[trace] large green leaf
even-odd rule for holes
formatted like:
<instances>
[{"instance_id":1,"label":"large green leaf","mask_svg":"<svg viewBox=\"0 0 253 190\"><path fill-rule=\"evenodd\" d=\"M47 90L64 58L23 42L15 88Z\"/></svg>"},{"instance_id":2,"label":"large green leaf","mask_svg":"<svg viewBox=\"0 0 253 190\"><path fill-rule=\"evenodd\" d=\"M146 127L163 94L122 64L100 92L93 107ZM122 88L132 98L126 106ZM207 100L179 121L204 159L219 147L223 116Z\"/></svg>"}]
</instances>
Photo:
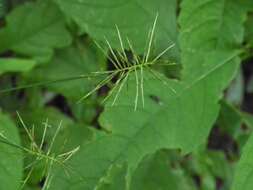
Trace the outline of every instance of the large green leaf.
<instances>
[{"instance_id":1,"label":"large green leaf","mask_svg":"<svg viewBox=\"0 0 253 190\"><path fill-rule=\"evenodd\" d=\"M109 103L100 119L103 127L112 132L111 135L102 136L90 143L83 146L79 152L70 162L72 166L82 178L76 176L69 179L62 179L61 173L59 173L61 177L55 179L52 184L52 189L62 189L65 187L77 190L82 189L92 189L96 184L100 178L104 176L112 164L120 164L126 161L129 163L130 168L135 168L144 155L155 151L161 148L180 148L186 152L190 151L206 140L209 130L217 115L217 106L213 99L214 95L207 87L202 93L200 89L206 84L209 78L220 76L225 73L225 69L230 70L227 67L219 72L214 72L201 80L198 80L190 85L169 80L163 77L164 80L178 92L174 94L169 87L148 72L144 72L145 79L145 108L142 108L140 103L137 111L134 111L135 87L136 89L134 74L130 76L128 84L123 89L116 106L111 107ZM212 90L217 90L217 84L213 84ZM223 65L230 62L224 61L219 64ZM94 165L100 165L95 168ZM198 100L198 104L194 103Z\"/></svg>"},{"instance_id":2,"label":"large green leaf","mask_svg":"<svg viewBox=\"0 0 253 190\"><path fill-rule=\"evenodd\" d=\"M151 28L157 13L159 14L156 30L156 35L155 42L157 51L161 51L173 43L177 43L177 29L176 20L177 0L159 0L155 1L151 0L96 0L92 1L86 0L81 1L77 0L55 0L59 5L66 15L74 19L77 24L87 33L97 40L101 41L105 41L105 36L114 48L119 48L120 44L117 35L116 24L123 36L123 41L126 42L126 36L135 44L135 49L139 52L144 53L148 32ZM178 47L172 51L173 57L178 57Z\"/></svg>"},{"instance_id":3,"label":"large green leaf","mask_svg":"<svg viewBox=\"0 0 253 190\"><path fill-rule=\"evenodd\" d=\"M162 148L179 148L184 152L189 152L193 150L201 144L205 143L210 130L217 117L219 109L218 101L222 95L224 89L235 75L240 61L238 57L238 52L234 49L242 42L243 36L243 23L246 12L244 9L240 9L240 5L234 1L219 1L185 0L182 5L182 9L180 22L182 33L180 38L182 50L182 58L184 67L183 80L181 81L170 80L163 76L160 76L162 82L155 77L149 71L144 70L144 87L145 107L142 107L140 99L138 109L134 112L134 104L136 92L136 82L134 73L130 74L127 84L122 89L116 105L111 106L111 101L108 102L100 119L101 126L111 133L110 134L101 136L90 143L82 147L79 153L70 161L73 166L81 177L72 177L68 179L63 178L60 173L53 183L52 189L57 189L70 188L75 190L84 189L93 189L101 178L106 175L108 169L114 164L128 163L130 170L136 168L140 160L147 154ZM231 10L236 11L237 15L234 19L230 19L231 14ZM232 28L236 31L231 31L231 25L236 25ZM235 10L235 5L239 6ZM223 32L228 34L222 35ZM222 50L225 46L226 50ZM140 79L140 71L138 75Z\"/></svg>"},{"instance_id":4,"label":"large green leaf","mask_svg":"<svg viewBox=\"0 0 253 190\"><path fill-rule=\"evenodd\" d=\"M3 141L7 141L3 138L7 138L10 142L15 144L20 145L20 141L17 129L16 127L9 117L1 112L0 113L0 133L5 136L3 137L0 136L0 189L11 190L16 190L20 188L22 177L23 158L22 153L19 149L10 145L3 143Z\"/></svg>"},{"instance_id":5,"label":"large green leaf","mask_svg":"<svg viewBox=\"0 0 253 190\"><path fill-rule=\"evenodd\" d=\"M8 50L12 50L20 54L34 57L40 61L44 61L49 59L53 53L53 49L63 47L69 45L71 41L71 37L66 29L64 25L64 18L61 13L55 5L51 1L47 0L45 1L40 1L36 3L27 3L17 8L7 16L7 26L0 31L0 53L4 52Z\"/></svg>"}]
</instances>

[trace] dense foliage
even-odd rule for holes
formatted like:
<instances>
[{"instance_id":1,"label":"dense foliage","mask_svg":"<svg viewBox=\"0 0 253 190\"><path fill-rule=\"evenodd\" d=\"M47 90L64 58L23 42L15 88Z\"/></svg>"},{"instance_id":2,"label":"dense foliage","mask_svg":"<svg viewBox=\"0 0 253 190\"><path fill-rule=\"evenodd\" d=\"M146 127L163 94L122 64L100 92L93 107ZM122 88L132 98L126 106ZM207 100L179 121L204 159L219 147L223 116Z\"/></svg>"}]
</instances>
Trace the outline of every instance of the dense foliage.
<instances>
[{"instance_id":1,"label":"dense foliage","mask_svg":"<svg viewBox=\"0 0 253 190\"><path fill-rule=\"evenodd\" d=\"M253 33L253 0L75 0L0 0L0 189L9 190L23 189L28 190L170 190L253 190L253 137L251 133L253 125Z\"/></svg>"}]
</instances>

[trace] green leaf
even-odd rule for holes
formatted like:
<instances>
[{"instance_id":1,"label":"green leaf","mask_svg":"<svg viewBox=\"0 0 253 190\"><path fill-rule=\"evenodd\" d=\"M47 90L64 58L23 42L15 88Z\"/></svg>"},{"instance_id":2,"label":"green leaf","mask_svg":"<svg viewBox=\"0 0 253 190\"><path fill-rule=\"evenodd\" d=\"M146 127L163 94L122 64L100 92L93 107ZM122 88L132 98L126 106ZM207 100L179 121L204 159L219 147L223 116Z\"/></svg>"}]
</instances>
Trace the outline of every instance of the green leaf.
<instances>
[{"instance_id":1,"label":"green leaf","mask_svg":"<svg viewBox=\"0 0 253 190\"><path fill-rule=\"evenodd\" d=\"M127 188L126 182L127 176L126 178L127 169L127 165L112 165L112 166L108 171L108 173L106 177L101 179L97 187L95 188L98 190L119 190L117 189L126 190Z\"/></svg>"},{"instance_id":2,"label":"green leaf","mask_svg":"<svg viewBox=\"0 0 253 190\"><path fill-rule=\"evenodd\" d=\"M24 123L29 127L27 128L31 130L32 126L35 126L34 133L35 133L37 138L35 139L38 144L39 144L44 132L44 124L47 120L48 121L48 125L52 126L49 128L45 137L46 142L50 141L53 137L57 128L58 127L60 122L62 123L61 131L65 132L65 130L70 128L70 126L73 126L74 122L71 118L65 115L58 110L52 107L47 107L45 108L29 108L25 110L22 110L20 114ZM24 136L29 140L28 136L25 134Z\"/></svg>"},{"instance_id":3,"label":"green leaf","mask_svg":"<svg viewBox=\"0 0 253 190\"><path fill-rule=\"evenodd\" d=\"M242 43L243 37L243 23L246 19L246 11L244 6L239 2L235 0L199 0L195 1L191 0L184 0L181 5L182 11L179 22L182 28L180 38L182 50L192 52L198 50L198 51L207 52L208 50L212 50L220 48L236 48Z\"/></svg>"},{"instance_id":4,"label":"green leaf","mask_svg":"<svg viewBox=\"0 0 253 190\"><path fill-rule=\"evenodd\" d=\"M233 168L227 160L225 156L224 152L211 150L206 150L204 151L197 151L193 153L191 167L195 168L194 169L193 173L199 174L197 175L201 177L201 189L208 189L206 190L213 189L211 190L216 189L216 180L219 179L223 180L223 188L226 189L230 189L233 173Z\"/></svg>"},{"instance_id":5,"label":"green leaf","mask_svg":"<svg viewBox=\"0 0 253 190\"><path fill-rule=\"evenodd\" d=\"M35 57L38 61L43 62L48 60L53 54L53 49L58 48L65 47L71 43L71 37L66 29L64 25L64 18L61 13L51 1L47 0L45 1L40 1L36 3L27 3L14 9L7 17L7 26L0 31L0 52L2 53L8 50L12 50L19 54L31 57Z\"/></svg>"},{"instance_id":6,"label":"green leaf","mask_svg":"<svg viewBox=\"0 0 253 190\"><path fill-rule=\"evenodd\" d=\"M237 166L235 172L234 180L232 188L234 190L242 190L240 189L247 190L252 189L253 185L252 181L253 181L252 169L253 163L253 156L252 152L253 144L253 137L252 133L250 138L248 138L248 134L249 132L244 129L244 134L239 134L241 135L237 137L238 139L237 141L239 146L240 146L244 145L241 157ZM241 118L245 125L247 125L251 130L252 132L253 122L253 118L251 114L240 112L238 110L234 110L235 113L232 115L238 114Z\"/></svg>"},{"instance_id":7,"label":"green leaf","mask_svg":"<svg viewBox=\"0 0 253 190\"><path fill-rule=\"evenodd\" d=\"M141 190L139 189L152 190L157 189L162 190L166 190L170 189L177 190L191 190L196 189L189 183L188 183L187 179L182 169L175 169L171 168L167 153L165 152L160 151L156 153L148 156L141 162L135 172L133 173L130 185L130 189L133 190Z\"/></svg>"},{"instance_id":8,"label":"green leaf","mask_svg":"<svg viewBox=\"0 0 253 190\"><path fill-rule=\"evenodd\" d=\"M180 25L181 25L180 42L182 50L182 62L184 67L183 74L184 77L189 80L200 72L205 68L205 59L210 59L221 51L227 50L230 53L239 47L243 40L243 23L246 18L246 10L237 0L203 0L205 1L199 0L195 1L191 0L184 0L181 5L182 10L179 20ZM240 60L235 57L227 67L231 69L229 76L233 78L237 70L237 66ZM222 74L217 80L223 81Z\"/></svg>"},{"instance_id":9,"label":"green leaf","mask_svg":"<svg viewBox=\"0 0 253 190\"><path fill-rule=\"evenodd\" d=\"M96 40L105 42L105 36L113 47L120 49L120 45L116 28L116 24L123 37L123 41L126 45L126 36L135 44L135 48L139 53L144 53L148 32L152 28L157 12L159 15L155 35L156 53L160 52L170 45L177 42L177 25L176 20L177 0L160 0L156 1L150 0L134 0L130 1L126 0L110 0L104 1L96 0L92 1L84 0L83 1L75 0L71 1L67 0L55 0L66 15L72 18L81 28L83 30ZM170 53L173 57L179 58L178 46Z\"/></svg>"},{"instance_id":10,"label":"green leaf","mask_svg":"<svg viewBox=\"0 0 253 190\"><path fill-rule=\"evenodd\" d=\"M253 115L248 113L243 113L242 116L244 120L245 124L252 128L253 128Z\"/></svg>"},{"instance_id":11,"label":"green leaf","mask_svg":"<svg viewBox=\"0 0 253 190\"><path fill-rule=\"evenodd\" d=\"M243 25L246 18L247 9L245 8L244 4L235 0L215 0L211 1L207 0L202 1L200 0L195 1L191 0L186 0L182 2L181 7L184 11L181 13L179 21L182 30L181 31L180 39L182 50L182 60L184 68L183 73L184 80L194 80L195 76L204 71L206 66L206 59L212 59L215 55L218 63L219 58L217 56L220 52L225 50L228 54L238 49L243 41L244 30ZM219 68L215 68L216 77L210 77L206 85L209 90L207 98L217 101L221 95L221 91L212 89L214 82L218 87L219 83L223 89L229 84L223 81L231 81L235 76L238 71L238 65L240 62L239 56L236 56ZM206 108L211 109L213 113L218 113L219 107L217 104L212 106L206 106ZM201 89L198 89L201 91L205 91L205 87ZM209 96L212 92L214 96Z\"/></svg>"},{"instance_id":12,"label":"green leaf","mask_svg":"<svg viewBox=\"0 0 253 190\"><path fill-rule=\"evenodd\" d=\"M144 91L145 107L142 107L140 95L139 98L138 109L134 112L134 105L136 94L136 82L134 73L130 73L127 83L122 89L116 104L111 106L113 98L107 103L104 111L100 118L101 126L111 134L102 136L89 143L82 147L80 151L70 162L81 177L72 177L65 181L60 172L59 175L53 183L52 189L72 188L76 190L83 189L93 189L101 178L105 175L112 164L121 164L127 162L131 172L135 168L136 168L141 159L146 155L162 148L178 148L185 152L190 152L200 145L205 143L210 130L217 117L219 109L218 101L220 98L224 89L235 75L240 61L237 54L240 53L234 49L242 42L243 36L243 21L247 11L241 11L240 4L235 8L236 3L232 1L227 1L232 3L226 4L225 10L228 11L223 14L223 1L202 1L185 0L182 5L181 20L181 34L182 60L185 67L182 81L171 80L162 75L159 80L147 70L144 70L144 77L143 81ZM232 14L230 9L237 11L235 20L229 18ZM230 24L235 24L235 31L230 31ZM141 81L141 72L138 70L139 81ZM221 32L228 32L227 36ZM142 88L138 86L140 94ZM199 11L199 15L194 13ZM209 18L214 18L211 22ZM226 46L226 49L220 49Z\"/></svg>"},{"instance_id":13,"label":"green leaf","mask_svg":"<svg viewBox=\"0 0 253 190\"><path fill-rule=\"evenodd\" d=\"M148 190L152 190L156 189L163 190L171 189L176 190L191 190L195 189L193 185L189 183L189 182L184 173L184 171L178 168L176 169L171 168L170 163L169 157L166 151L159 151L155 153L147 156L141 161L138 167L133 173L132 177L128 185L126 185L128 180L127 179L127 169L126 165L114 165L109 169L106 177L101 179L97 187L98 190L116 190L120 189L125 190L123 189L138 190L143 189ZM129 186L129 188L126 187Z\"/></svg>"},{"instance_id":14,"label":"green leaf","mask_svg":"<svg viewBox=\"0 0 253 190\"><path fill-rule=\"evenodd\" d=\"M75 47L70 47L56 52L56 53L52 60L49 64L42 65L42 66L33 72L32 72L30 76L32 80L41 81L53 81L58 79L73 78L80 76L81 78L74 80L66 80L63 82L56 83L48 86L49 89L56 92L61 94L71 99L76 101L78 100L92 89L94 84L96 84L97 79L93 78L87 79L89 78L82 78L81 75L86 75L99 70L99 54L95 48L91 45L83 46L80 45Z\"/></svg>"},{"instance_id":15,"label":"green leaf","mask_svg":"<svg viewBox=\"0 0 253 190\"><path fill-rule=\"evenodd\" d=\"M236 139L241 133L242 117L240 112L234 107L230 104L224 101L221 102L221 107L220 114L218 119L218 123L221 128L222 129L229 135Z\"/></svg>"},{"instance_id":16,"label":"green leaf","mask_svg":"<svg viewBox=\"0 0 253 190\"><path fill-rule=\"evenodd\" d=\"M51 145L52 140L55 135L57 130L60 129L51 148L51 154L57 155L65 153L71 151L76 148L82 143L90 141L92 136L92 132L85 124L81 123L74 123L74 121L56 109L51 107L44 108L38 108L33 110L29 109L21 111L21 115L22 119L27 126L28 130L33 130L35 137L34 139L37 144L41 144L44 135L43 151L47 152ZM33 167L26 170L25 175L27 176L32 168L33 172L28 181L29 184L36 184L40 183L45 174L45 162L38 162L33 165ZM22 136L23 143L26 147L30 147L30 140L26 133ZM27 155L24 161L26 167L34 161L34 156ZM47 123L48 127L45 134L45 123ZM66 163L66 169L68 166ZM59 128L60 123L61 127Z\"/></svg>"},{"instance_id":17,"label":"green leaf","mask_svg":"<svg viewBox=\"0 0 253 190\"><path fill-rule=\"evenodd\" d=\"M242 155L238 164L236 168L232 190L251 190L253 187L253 145L253 136L252 134L250 138L244 147Z\"/></svg>"},{"instance_id":18,"label":"green leaf","mask_svg":"<svg viewBox=\"0 0 253 190\"><path fill-rule=\"evenodd\" d=\"M1 112L0 113L0 134L5 136L4 137L0 136L0 177L1 175L0 182L0 189L11 190L18 190L21 184L22 176L23 158L21 150L17 149L17 148L5 143L3 143L7 141L3 138L7 138L10 142L15 144L20 145L20 141L17 129L16 127L9 117Z\"/></svg>"},{"instance_id":19,"label":"green leaf","mask_svg":"<svg viewBox=\"0 0 253 190\"><path fill-rule=\"evenodd\" d=\"M25 72L30 70L36 65L36 61L29 59L11 58L0 58L0 75L6 72Z\"/></svg>"},{"instance_id":20,"label":"green leaf","mask_svg":"<svg viewBox=\"0 0 253 190\"><path fill-rule=\"evenodd\" d=\"M226 102L222 101L221 104L221 109L220 114L218 120L218 125L229 135L235 139L237 143L238 149L241 153L241 147L243 147L245 143L246 143L253 128L253 118L251 114L244 112L241 111L237 108L230 104ZM244 127L241 126L244 124Z\"/></svg>"},{"instance_id":21,"label":"green leaf","mask_svg":"<svg viewBox=\"0 0 253 190\"><path fill-rule=\"evenodd\" d=\"M134 107L135 91L136 87L134 74L130 76L128 84L124 88L115 106L107 105L105 111L100 119L100 123L107 131L111 131L111 135L105 135L82 147L69 164L78 171L79 176L74 176L62 183L63 173L59 172L60 177L52 181L52 189L72 188L75 189L92 189L96 184L100 178L104 176L112 164L121 164L126 161L132 169L136 167L142 157L161 148L180 148L185 152L189 152L193 150L200 144L205 142L212 124L216 120L217 106L212 102L213 94L209 94L207 89L202 94L199 90L207 80L199 80L193 84L184 86L178 82L169 80L165 77L161 78L170 86L176 90L176 96L169 87L148 72L144 72L145 100L145 109L140 103L137 111L134 111ZM153 97L157 97L158 101L155 101ZM194 103L198 97L198 104ZM93 166L99 164L98 168ZM78 180L80 175L82 180ZM205 97L204 99L200 95ZM208 107L208 109L203 108Z\"/></svg>"}]
</instances>

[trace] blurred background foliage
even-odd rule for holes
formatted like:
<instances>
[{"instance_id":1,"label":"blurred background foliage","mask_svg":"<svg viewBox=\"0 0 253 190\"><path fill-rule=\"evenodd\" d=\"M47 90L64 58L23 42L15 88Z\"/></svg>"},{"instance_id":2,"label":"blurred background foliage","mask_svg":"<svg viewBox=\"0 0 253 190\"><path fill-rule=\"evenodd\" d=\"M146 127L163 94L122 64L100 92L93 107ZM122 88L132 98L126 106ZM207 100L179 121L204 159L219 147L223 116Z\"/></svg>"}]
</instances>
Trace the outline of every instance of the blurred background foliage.
<instances>
[{"instance_id":1,"label":"blurred background foliage","mask_svg":"<svg viewBox=\"0 0 253 190\"><path fill-rule=\"evenodd\" d=\"M58 81L49 85L45 84L55 80L75 77L89 72L106 70L113 66L110 62L95 45L92 40L93 35L100 38L100 33L96 33L95 29L89 28L91 36L85 32L88 28L84 26L79 26L68 16L63 16L56 4L52 3L48 6L40 4L36 1L22 0L0 0L0 28L0 57L0 103L1 115L6 115L20 127L16 113L17 110L28 127L34 126L34 133L37 139L41 139L43 135L44 123L47 119L51 126L45 140L45 147L49 142L61 120L63 124L62 129L53 148L54 152L66 150L92 138L93 128L101 129L98 118L103 109L101 101L107 93L110 86L105 86L86 101L79 104L75 103L95 85L99 79L86 79ZM134 173L132 184L138 190L144 187L140 182L147 182L145 189L157 189L161 185L165 189L191 190L195 189L204 190L230 190L234 171L244 145L252 131L253 123L253 68L253 14L249 12L245 26L245 33L244 46L247 51L243 54L241 67L236 77L226 91L224 98L220 101L221 109L217 120L212 129L207 143L194 152L185 156L181 155L179 151L173 150L162 150L145 157ZM35 168L25 187L26 190L39 190L45 179L44 165L40 163ZM181 69L178 46L169 56L179 64L168 69L167 67L158 69L171 77L179 78ZM55 24L44 33L39 34L26 42L22 42L22 32L28 35L35 29L53 22ZM120 180L127 168L115 166L108 177L118 183L125 183ZM23 128L18 127L23 146L29 146L29 142ZM3 90L28 85L42 83L44 84L31 87L7 92ZM145 27L141 26L134 35L143 35ZM25 156L24 164L28 166L33 158ZM177 32L170 30L172 38L177 38ZM13 41L3 38L5 32ZM29 170L23 170L23 177L28 174ZM165 34L161 34L162 39L158 39L158 43L162 42ZM175 25L174 31L178 29L177 23L171 23ZM173 21L165 18L164 23ZM143 42L140 39L139 43L141 48ZM160 176L153 175L156 171ZM101 189L106 188L101 183ZM12 45L5 49L7 44ZM68 9L67 5L62 9ZM25 23L26 18L29 24ZM31 2L35 4L25 4ZM250 3L245 5L249 7Z\"/></svg>"}]
</instances>

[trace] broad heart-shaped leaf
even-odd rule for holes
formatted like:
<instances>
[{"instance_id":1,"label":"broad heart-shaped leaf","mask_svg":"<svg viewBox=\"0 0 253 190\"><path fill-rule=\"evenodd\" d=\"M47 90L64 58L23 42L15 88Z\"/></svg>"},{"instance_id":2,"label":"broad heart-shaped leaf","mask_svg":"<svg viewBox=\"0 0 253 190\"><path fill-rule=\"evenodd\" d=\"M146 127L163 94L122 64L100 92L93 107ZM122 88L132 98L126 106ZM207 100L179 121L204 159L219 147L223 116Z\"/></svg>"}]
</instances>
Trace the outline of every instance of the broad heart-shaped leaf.
<instances>
[{"instance_id":1,"label":"broad heart-shaped leaf","mask_svg":"<svg viewBox=\"0 0 253 190\"><path fill-rule=\"evenodd\" d=\"M156 53L159 53L173 43L177 44L177 27L176 20L177 0L155 0L157 1L149 0L92 0L94 1L86 0L55 0L59 5L65 14L72 18L81 28L91 36L98 41L103 41L104 43L106 37L111 44L113 48L117 48L120 49L120 44L116 28L117 25L122 35L122 39L126 47L126 38L127 36L134 45L135 50L140 53L144 53L147 40L148 32L152 27L156 16L158 14L158 18L155 35ZM169 54L175 58L179 59L179 55L178 46L177 45Z\"/></svg>"},{"instance_id":2,"label":"broad heart-shaped leaf","mask_svg":"<svg viewBox=\"0 0 253 190\"><path fill-rule=\"evenodd\" d=\"M249 190L253 189L253 147L253 135L251 135L243 150L242 156L241 157L239 163L236 168L232 190Z\"/></svg>"},{"instance_id":3,"label":"broad heart-shaped leaf","mask_svg":"<svg viewBox=\"0 0 253 190\"><path fill-rule=\"evenodd\" d=\"M108 103L100 119L101 126L112 133L109 135L101 136L90 143L82 147L80 151L70 162L77 171L79 177L64 178L61 171L53 182L52 189L72 189L76 190L87 189L93 189L101 178L105 176L112 164L121 164L126 161L131 171L135 168L144 156L157 150L163 148L179 148L184 152L189 152L195 149L199 145L205 142L211 127L217 117L219 109L218 101L220 98L224 89L235 75L240 61L234 48L241 43L243 36L243 23L246 12L240 8L240 4L235 1L226 1L224 13L223 1L202 1L184 0L182 6L180 23L182 31L180 38L182 52L182 59L184 67L183 80L180 82L162 78L166 85L147 71L144 72L144 86L145 106L143 109L139 99L138 111L134 111L134 103L136 91L136 84L133 72L122 90L117 102L117 105L111 106L111 102ZM237 15L234 19L229 19L231 15L231 9L236 11ZM231 32L231 27L234 23L235 30ZM227 36L222 34L222 32L227 32ZM172 90L172 87L176 91L176 95ZM210 21L210 16L215 19ZM139 97L141 97L140 92L139 88ZM235 8L238 3L239 7ZM140 71L138 75L140 78Z\"/></svg>"},{"instance_id":4,"label":"broad heart-shaped leaf","mask_svg":"<svg viewBox=\"0 0 253 190\"><path fill-rule=\"evenodd\" d=\"M16 190L20 188L21 181L22 179L22 175L23 159L22 152L18 149L2 142L3 138L4 137L0 137L0 189L11 190ZM15 144L20 145L20 141L17 129L16 127L9 117L0 112L0 133L4 135L10 141Z\"/></svg>"},{"instance_id":5,"label":"broad heart-shaped leaf","mask_svg":"<svg viewBox=\"0 0 253 190\"><path fill-rule=\"evenodd\" d=\"M91 44L86 46L80 46L82 45L70 47L57 51L55 55L52 60L48 64L44 64L39 68L33 71L30 76L31 80L40 81L52 81L60 79L70 78L74 78L83 75L92 73L99 70L99 53ZM60 93L67 97L72 99L75 101L79 100L79 99L91 90L96 83L97 80L94 78L90 79L84 78L79 78L79 79L60 82L47 86L51 90Z\"/></svg>"},{"instance_id":6,"label":"broad heart-shaped leaf","mask_svg":"<svg viewBox=\"0 0 253 190\"><path fill-rule=\"evenodd\" d=\"M36 61L29 59L11 58L0 58L0 75L6 72L23 72L31 70L36 64Z\"/></svg>"},{"instance_id":7,"label":"broad heart-shaped leaf","mask_svg":"<svg viewBox=\"0 0 253 190\"><path fill-rule=\"evenodd\" d=\"M100 119L101 126L112 133L108 135L103 135L91 142L82 146L80 150L69 163L75 171L70 178L64 177L64 172L57 171L51 186L51 190L66 189L80 190L83 189L93 189L102 177L104 177L112 164L120 164L127 162L131 171L136 167L142 158L146 155L162 148L179 148L186 152L192 151L199 145L205 142L211 127L217 116L219 106L217 102L221 94L221 90L227 85L233 75L235 68L237 68L237 62L233 61L238 52L231 54L218 52L210 54L205 63L205 71L193 81L189 82L181 82L170 80L161 75L161 81L157 79L149 72L144 69L144 84L145 108L142 107L140 97L137 111L134 111L134 103L136 91L135 73L131 73L127 83L122 89L116 105L112 106L110 100L108 103ZM176 95L173 91L172 87L176 91ZM222 80L213 80L218 78ZM140 78L140 71L138 75Z\"/></svg>"},{"instance_id":8,"label":"broad heart-shaped leaf","mask_svg":"<svg viewBox=\"0 0 253 190\"><path fill-rule=\"evenodd\" d=\"M71 43L71 37L64 25L64 18L56 5L50 0L47 0L34 3L27 3L13 10L7 17L7 26L0 31L0 53L4 52L8 50L12 50L19 54L27 56L35 57L39 61L43 62L47 60L52 56L54 48L58 48L66 46Z\"/></svg>"}]
</instances>

